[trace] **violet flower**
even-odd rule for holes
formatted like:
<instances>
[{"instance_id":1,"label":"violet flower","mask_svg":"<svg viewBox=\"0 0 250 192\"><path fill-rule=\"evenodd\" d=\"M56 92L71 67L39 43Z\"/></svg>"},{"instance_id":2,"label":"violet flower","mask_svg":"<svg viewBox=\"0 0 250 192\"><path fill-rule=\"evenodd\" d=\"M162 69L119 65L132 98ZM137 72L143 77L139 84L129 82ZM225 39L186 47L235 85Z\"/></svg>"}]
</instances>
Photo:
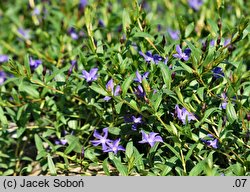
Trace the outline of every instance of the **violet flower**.
<instances>
[{"instance_id":1,"label":"violet flower","mask_svg":"<svg viewBox=\"0 0 250 192\"><path fill-rule=\"evenodd\" d=\"M174 56L173 57L181 59L181 61L187 61L189 59L191 52L192 51L188 48L183 51L185 52L182 52L182 48L181 50L180 45L177 45L176 48L177 53L172 55Z\"/></svg>"},{"instance_id":2,"label":"violet flower","mask_svg":"<svg viewBox=\"0 0 250 192\"><path fill-rule=\"evenodd\" d=\"M83 9L87 6L88 2L88 0L80 0L79 3L79 9Z\"/></svg>"},{"instance_id":3,"label":"violet flower","mask_svg":"<svg viewBox=\"0 0 250 192\"><path fill-rule=\"evenodd\" d=\"M155 54L154 55L150 52L152 51L147 51L145 54L141 51L139 51L139 54L144 57L144 60L148 63L152 63L157 64L161 61L165 63L166 65L167 59L167 58L165 59L160 56L161 55Z\"/></svg>"},{"instance_id":4,"label":"violet flower","mask_svg":"<svg viewBox=\"0 0 250 192\"><path fill-rule=\"evenodd\" d=\"M222 109L226 109L227 104L228 102L227 101L228 99L225 92L224 92L221 94L222 98L222 102L220 106Z\"/></svg>"},{"instance_id":5,"label":"violet flower","mask_svg":"<svg viewBox=\"0 0 250 192\"><path fill-rule=\"evenodd\" d=\"M19 28L18 31L19 34L26 40L30 39L31 35L30 37L30 30L21 28Z\"/></svg>"},{"instance_id":6,"label":"violet flower","mask_svg":"<svg viewBox=\"0 0 250 192\"><path fill-rule=\"evenodd\" d=\"M120 145L119 146L120 139L120 138L114 141L106 143L108 144L108 147L103 151L106 152L112 152L116 155L118 151L125 151L124 147Z\"/></svg>"},{"instance_id":7,"label":"violet flower","mask_svg":"<svg viewBox=\"0 0 250 192\"><path fill-rule=\"evenodd\" d=\"M67 144L67 140L65 139L61 139L63 138L56 140L55 143L57 145L66 145Z\"/></svg>"},{"instance_id":8,"label":"violet flower","mask_svg":"<svg viewBox=\"0 0 250 192\"><path fill-rule=\"evenodd\" d=\"M86 70L82 70L83 77L82 75L82 77L86 79L87 82L91 82L97 80L98 74L97 75L98 68L92 68L88 73Z\"/></svg>"},{"instance_id":9,"label":"violet flower","mask_svg":"<svg viewBox=\"0 0 250 192\"><path fill-rule=\"evenodd\" d=\"M159 134L157 133L152 132L148 134L147 134L143 131L141 131L142 135L142 141L139 141L139 143L150 143L148 144L152 147L154 146L156 142L163 142L162 137L160 136L156 136Z\"/></svg>"},{"instance_id":10,"label":"violet flower","mask_svg":"<svg viewBox=\"0 0 250 192\"><path fill-rule=\"evenodd\" d=\"M70 68L68 72L68 76L69 75L71 74L74 67L77 67L77 61L76 60L72 60L70 61L71 65Z\"/></svg>"},{"instance_id":11,"label":"violet flower","mask_svg":"<svg viewBox=\"0 0 250 192\"><path fill-rule=\"evenodd\" d=\"M213 76L216 80L217 79L224 76L224 75L223 71L221 67L216 67L212 70L213 74Z\"/></svg>"},{"instance_id":12,"label":"violet flower","mask_svg":"<svg viewBox=\"0 0 250 192\"><path fill-rule=\"evenodd\" d=\"M35 70L41 63L42 65L42 61L40 60L33 60L31 56L29 59L29 62L31 70Z\"/></svg>"},{"instance_id":13,"label":"violet flower","mask_svg":"<svg viewBox=\"0 0 250 192\"><path fill-rule=\"evenodd\" d=\"M0 85L2 85L7 78L7 76L5 72L4 71L0 71Z\"/></svg>"},{"instance_id":14,"label":"violet flower","mask_svg":"<svg viewBox=\"0 0 250 192\"><path fill-rule=\"evenodd\" d=\"M136 78L133 80L136 82L142 83L143 79L146 79L148 77L149 73L150 72L145 72L142 76L138 71L137 69L136 74Z\"/></svg>"},{"instance_id":15,"label":"violet flower","mask_svg":"<svg viewBox=\"0 0 250 192\"><path fill-rule=\"evenodd\" d=\"M173 30L170 28L167 29L167 30L170 37L174 40L177 40L181 37L179 37L180 35L180 31L178 30Z\"/></svg>"},{"instance_id":16,"label":"violet flower","mask_svg":"<svg viewBox=\"0 0 250 192\"><path fill-rule=\"evenodd\" d=\"M218 139L216 139L212 136L214 135L209 134L206 136L210 138L210 140L205 140L204 138L200 139L200 140L208 146L213 148L216 149L218 148Z\"/></svg>"},{"instance_id":17,"label":"violet flower","mask_svg":"<svg viewBox=\"0 0 250 192\"><path fill-rule=\"evenodd\" d=\"M140 98L144 98L146 94L143 89L141 85L137 85L139 86L135 89L135 92L134 92L137 97Z\"/></svg>"},{"instance_id":18,"label":"violet flower","mask_svg":"<svg viewBox=\"0 0 250 192\"><path fill-rule=\"evenodd\" d=\"M188 3L190 7L196 11L198 11L202 5L203 3L203 1L201 0L188 0Z\"/></svg>"},{"instance_id":19,"label":"violet flower","mask_svg":"<svg viewBox=\"0 0 250 192\"><path fill-rule=\"evenodd\" d=\"M0 55L0 63L3 63L8 61L9 57L6 55Z\"/></svg>"},{"instance_id":20,"label":"violet flower","mask_svg":"<svg viewBox=\"0 0 250 192\"><path fill-rule=\"evenodd\" d=\"M178 103L175 107L175 114L176 114L178 119L185 125L186 123L186 119L189 123L191 120L196 120L196 118L192 113L188 112L186 108L184 108L180 109L178 105Z\"/></svg>"},{"instance_id":21,"label":"violet flower","mask_svg":"<svg viewBox=\"0 0 250 192\"><path fill-rule=\"evenodd\" d=\"M226 46L229 44L230 44L231 40L232 39L227 38L223 40L225 41L224 42L223 45Z\"/></svg>"},{"instance_id":22,"label":"violet flower","mask_svg":"<svg viewBox=\"0 0 250 192\"><path fill-rule=\"evenodd\" d=\"M117 85L114 91L114 84L113 79L110 79L106 85L106 90L111 93L112 96L118 96L120 94L121 90L120 85ZM112 98L109 96L105 96L104 99L106 101L108 101Z\"/></svg>"},{"instance_id":23,"label":"violet flower","mask_svg":"<svg viewBox=\"0 0 250 192\"><path fill-rule=\"evenodd\" d=\"M136 131L137 130L137 126L140 124L142 124L142 117L140 116L138 117L132 116L132 120L133 124L132 125L132 130Z\"/></svg>"},{"instance_id":24,"label":"violet flower","mask_svg":"<svg viewBox=\"0 0 250 192\"><path fill-rule=\"evenodd\" d=\"M79 36L76 31L73 27L70 27L68 31L68 33L71 37L72 39L76 40L80 37Z\"/></svg>"},{"instance_id":25,"label":"violet flower","mask_svg":"<svg viewBox=\"0 0 250 192\"><path fill-rule=\"evenodd\" d=\"M97 146L101 144L102 145L102 149L103 151L107 150L108 146L106 145L112 140L107 139L108 133L108 128L104 128L102 131L103 133L103 137L100 133L99 135L99 132L95 130L93 136L97 139L99 140L92 140L91 143L95 146Z\"/></svg>"}]
</instances>

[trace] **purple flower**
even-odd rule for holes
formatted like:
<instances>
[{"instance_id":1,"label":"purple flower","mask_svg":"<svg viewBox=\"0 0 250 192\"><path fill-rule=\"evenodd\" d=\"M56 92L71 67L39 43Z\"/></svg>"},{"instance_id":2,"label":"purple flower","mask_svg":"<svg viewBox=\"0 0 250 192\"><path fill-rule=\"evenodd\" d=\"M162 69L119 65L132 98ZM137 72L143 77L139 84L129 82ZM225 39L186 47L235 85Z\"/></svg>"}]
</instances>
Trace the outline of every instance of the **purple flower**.
<instances>
[{"instance_id":1,"label":"purple flower","mask_svg":"<svg viewBox=\"0 0 250 192\"><path fill-rule=\"evenodd\" d=\"M210 46L214 47L215 45L215 40L211 40L210 42Z\"/></svg>"},{"instance_id":2,"label":"purple flower","mask_svg":"<svg viewBox=\"0 0 250 192\"><path fill-rule=\"evenodd\" d=\"M144 57L144 60L148 63L152 63L157 64L161 61L163 61L165 63L167 62L167 58L165 59L160 56L161 55L155 54L154 55L150 52L152 51L147 51L145 54L141 51L139 51L139 54Z\"/></svg>"},{"instance_id":3,"label":"purple flower","mask_svg":"<svg viewBox=\"0 0 250 192\"><path fill-rule=\"evenodd\" d=\"M7 62L8 60L8 56L6 55L0 55L0 63Z\"/></svg>"},{"instance_id":4,"label":"purple flower","mask_svg":"<svg viewBox=\"0 0 250 192\"><path fill-rule=\"evenodd\" d=\"M132 119L131 119L133 123L132 126L132 130L136 131L137 130L137 126L140 124L142 124L142 117L141 116L139 117L132 116Z\"/></svg>"},{"instance_id":5,"label":"purple flower","mask_svg":"<svg viewBox=\"0 0 250 192\"><path fill-rule=\"evenodd\" d=\"M120 94L121 90L120 85L117 85L114 91L114 84L113 79L110 79L106 85L106 90L111 93L112 96L118 96ZM109 96L105 96L104 99L106 101L108 101L112 98Z\"/></svg>"},{"instance_id":6,"label":"purple flower","mask_svg":"<svg viewBox=\"0 0 250 192\"><path fill-rule=\"evenodd\" d=\"M73 27L70 27L68 31L68 32L72 39L77 40L79 37L77 33Z\"/></svg>"},{"instance_id":7,"label":"purple flower","mask_svg":"<svg viewBox=\"0 0 250 192\"><path fill-rule=\"evenodd\" d=\"M202 5L203 3L203 1L201 0L188 0L188 3L190 7L196 11L198 11Z\"/></svg>"},{"instance_id":8,"label":"purple flower","mask_svg":"<svg viewBox=\"0 0 250 192\"><path fill-rule=\"evenodd\" d=\"M168 33L173 40L177 40L181 37L179 37L180 33L178 30L173 30L170 28L167 29Z\"/></svg>"},{"instance_id":9,"label":"purple flower","mask_svg":"<svg viewBox=\"0 0 250 192\"><path fill-rule=\"evenodd\" d=\"M0 85L2 85L7 78L7 76L5 72L4 71L0 71Z\"/></svg>"},{"instance_id":10,"label":"purple flower","mask_svg":"<svg viewBox=\"0 0 250 192\"><path fill-rule=\"evenodd\" d=\"M212 136L214 135L209 134L206 136L210 138L210 140L206 140L202 138L203 139L199 139L208 146L213 147L211 148L217 149L218 147L218 139L216 139Z\"/></svg>"},{"instance_id":11,"label":"purple flower","mask_svg":"<svg viewBox=\"0 0 250 192\"><path fill-rule=\"evenodd\" d=\"M145 72L142 76L138 71L137 69L136 74L136 78L133 80L136 82L142 83L143 79L146 79L148 77L149 73L150 72Z\"/></svg>"},{"instance_id":12,"label":"purple flower","mask_svg":"<svg viewBox=\"0 0 250 192\"><path fill-rule=\"evenodd\" d=\"M30 39L30 30L22 29L24 28L19 28L18 31L21 36L26 40Z\"/></svg>"},{"instance_id":13,"label":"purple flower","mask_svg":"<svg viewBox=\"0 0 250 192\"><path fill-rule=\"evenodd\" d=\"M36 6L32 12L32 15L40 15L41 12L39 8L37 7Z\"/></svg>"},{"instance_id":14,"label":"purple flower","mask_svg":"<svg viewBox=\"0 0 250 192\"><path fill-rule=\"evenodd\" d=\"M196 120L196 118L192 113L188 112L186 108L184 108L180 109L178 105L178 103L175 107L175 114L176 114L178 119L185 125L186 123L186 119L189 123L191 120Z\"/></svg>"},{"instance_id":15,"label":"purple flower","mask_svg":"<svg viewBox=\"0 0 250 192\"><path fill-rule=\"evenodd\" d=\"M83 9L87 6L88 2L88 0L80 0L79 3L79 9Z\"/></svg>"},{"instance_id":16,"label":"purple flower","mask_svg":"<svg viewBox=\"0 0 250 192\"><path fill-rule=\"evenodd\" d=\"M231 39L227 38L225 39L224 40L224 44L222 45L227 46L229 43L230 45Z\"/></svg>"},{"instance_id":17,"label":"purple flower","mask_svg":"<svg viewBox=\"0 0 250 192\"><path fill-rule=\"evenodd\" d=\"M176 48L177 54L173 54L174 57L177 58L181 59L181 61L187 61L189 59L191 52L192 51L188 48L184 50L184 51L183 53L179 45L177 45Z\"/></svg>"},{"instance_id":18,"label":"purple flower","mask_svg":"<svg viewBox=\"0 0 250 192\"><path fill-rule=\"evenodd\" d=\"M98 68L92 68L88 73L86 70L82 70L83 77L82 75L82 77L86 79L87 82L91 82L97 80L98 74L97 75Z\"/></svg>"},{"instance_id":19,"label":"purple flower","mask_svg":"<svg viewBox=\"0 0 250 192\"><path fill-rule=\"evenodd\" d=\"M71 65L71 66L68 72L68 74L69 76L72 72L73 68L77 66L77 61L76 60L72 60L70 61Z\"/></svg>"},{"instance_id":20,"label":"purple flower","mask_svg":"<svg viewBox=\"0 0 250 192\"><path fill-rule=\"evenodd\" d=\"M123 148L120 144L119 146L120 138L116 140L111 142L107 143L108 144L108 148L103 151L106 152L114 152L114 154L117 154L118 151L125 151L124 146Z\"/></svg>"},{"instance_id":21,"label":"purple flower","mask_svg":"<svg viewBox=\"0 0 250 192\"><path fill-rule=\"evenodd\" d=\"M107 146L108 148L107 144L111 141L108 139L107 140L108 132L108 128L105 128L101 131L103 132L103 136L100 134L95 130L93 136L99 140L92 140L91 143L95 146L97 146L101 144L102 145L102 149L103 151L107 150Z\"/></svg>"},{"instance_id":22,"label":"purple flower","mask_svg":"<svg viewBox=\"0 0 250 192\"><path fill-rule=\"evenodd\" d=\"M222 109L226 109L226 107L228 102L226 101L228 100L226 94L224 92L221 94L222 98L222 102L220 106Z\"/></svg>"},{"instance_id":23,"label":"purple flower","mask_svg":"<svg viewBox=\"0 0 250 192\"><path fill-rule=\"evenodd\" d=\"M104 21L101 19L99 19L98 24L99 27L105 27Z\"/></svg>"},{"instance_id":24,"label":"purple flower","mask_svg":"<svg viewBox=\"0 0 250 192\"><path fill-rule=\"evenodd\" d=\"M216 67L212 70L213 74L213 76L216 80L217 79L224 76L224 74L222 68L218 67Z\"/></svg>"},{"instance_id":25,"label":"purple flower","mask_svg":"<svg viewBox=\"0 0 250 192\"><path fill-rule=\"evenodd\" d=\"M138 86L135 91L136 92L134 92L136 96L140 98L144 98L146 94L145 93L141 85L138 85Z\"/></svg>"},{"instance_id":26,"label":"purple flower","mask_svg":"<svg viewBox=\"0 0 250 192\"><path fill-rule=\"evenodd\" d=\"M40 60L33 60L31 56L29 59L29 63L32 70L35 70L41 63L42 65L42 61Z\"/></svg>"},{"instance_id":27,"label":"purple flower","mask_svg":"<svg viewBox=\"0 0 250 192\"><path fill-rule=\"evenodd\" d=\"M66 145L67 144L67 140L65 139L58 139L60 140L56 140L55 143L57 145Z\"/></svg>"},{"instance_id":28,"label":"purple flower","mask_svg":"<svg viewBox=\"0 0 250 192\"><path fill-rule=\"evenodd\" d=\"M150 143L148 144L152 147L154 146L156 142L163 142L162 137L160 136L156 136L159 134L157 133L152 132L148 134L147 134L143 131L141 131L142 135L142 141L139 141L139 143Z\"/></svg>"}]
</instances>

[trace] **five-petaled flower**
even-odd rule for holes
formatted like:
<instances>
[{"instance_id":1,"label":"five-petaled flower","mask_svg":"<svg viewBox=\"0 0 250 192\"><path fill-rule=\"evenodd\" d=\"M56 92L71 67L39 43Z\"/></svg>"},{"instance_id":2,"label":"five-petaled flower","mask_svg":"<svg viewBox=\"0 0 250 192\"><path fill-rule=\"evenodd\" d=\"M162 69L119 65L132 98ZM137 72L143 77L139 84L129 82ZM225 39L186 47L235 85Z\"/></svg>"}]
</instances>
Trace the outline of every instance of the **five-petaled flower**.
<instances>
[{"instance_id":1,"label":"five-petaled flower","mask_svg":"<svg viewBox=\"0 0 250 192\"><path fill-rule=\"evenodd\" d=\"M181 61L187 61L189 59L191 52L192 51L188 48L185 49L183 53L182 50L180 47L180 45L177 45L176 48L177 53L172 55L174 56L173 57L181 59Z\"/></svg>"},{"instance_id":2,"label":"five-petaled flower","mask_svg":"<svg viewBox=\"0 0 250 192\"><path fill-rule=\"evenodd\" d=\"M112 96L118 96L120 94L121 90L121 89L120 85L117 85L114 91L114 84L113 79L110 79L106 85L106 90L111 93ZM109 96L105 96L104 99L106 101L108 101L112 98Z\"/></svg>"},{"instance_id":3,"label":"five-petaled flower","mask_svg":"<svg viewBox=\"0 0 250 192\"><path fill-rule=\"evenodd\" d=\"M198 11L202 5L203 3L203 1L201 0L188 0L188 3L190 7L196 11Z\"/></svg>"},{"instance_id":4,"label":"five-petaled flower","mask_svg":"<svg viewBox=\"0 0 250 192\"><path fill-rule=\"evenodd\" d=\"M209 134L206 136L210 139L208 140L207 140L203 138L199 139L208 146L213 147L211 148L217 149L219 144L218 139L214 138L213 135Z\"/></svg>"},{"instance_id":5,"label":"five-petaled flower","mask_svg":"<svg viewBox=\"0 0 250 192\"><path fill-rule=\"evenodd\" d=\"M92 140L91 143L95 146L97 146L101 144L102 145L102 149L103 151L107 150L108 146L106 145L108 144L112 141L108 139L107 140L108 134L108 128L105 128L101 131L103 132L103 136L100 134L99 133L97 130L95 130L93 136L99 140Z\"/></svg>"},{"instance_id":6,"label":"five-petaled flower","mask_svg":"<svg viewBox=\"0 0 250 192\"><path fill-rule=\"evenodd\" d=\"M34 60L31 56L29 59L30 68L33 70L37 68L41 63L42 65L42 61L40 60Z\"/></svg>"},{"instance_id":7,"label":"five-petaled flower","mask_svg":"<svg viewBox=\"0 0 250 192\"><path fill-rule=\"evenodd\" d=\"M92 68L88 73L86 70L82 70L82 72L83 76L81 77L86 78L84 79L88 82L91 82L97 80L98 74L97 75L98 69L99 68Z\"/></svg>"},{"instance_id":8,"label":"five-petaled flower","mask_svg":"<svg viewBox=\"0 0 250 192\"><path fill-rule=\"evenodd\" d=\"M178 103L175 107L175 114L176 114L178 119L185 125L187 120L189 122L192 120L196 120L196 117L185 108L180 109L178 105Z\"/></svg>"},{"instance_id":9,"label":"five-petaled flower","mask_svg":"<svg viewBox=\"0 0 250 192\"><path fill-rule=\"evenodd\" d=\"M133 80L136 82L142 83L143 79L146 79L148 77L149 73L150 72L145 72L142 76L138 71L137 69L136 74L136 78Z\"/></svg>"},{"instance_id":10,"label":"five-petaled flower","mask_svg":"<svg viewBox=\"0 0 250 192\"><path fill-rule=\"evenodd\" d=\"M107 143L108 147L103 151L106 152L114 152L112 153L117 154L118 151L125 151L124 147L120 145L119 146L120 139L120 138L113 141L111 141Z\"/></svg>"},{"instance_id":11,"label":"five-petaled flower","mask_svg":"<svg viewBox=\"0 0 250 192\"><path fill-rule=\"evenodd\" d=\"M135 130L133 131L137 130L137 126L140 124L142 124L142 117L140 116L138 117L132 116L132 122L133 122L132 126L132 130Z\"/></svg>"},{"instance_id":12,"label":"five-petaled flower","mask_svg":"<svg viewBox=\"0 0 250 192\"><path fill-rule=\"evenodd\" d=\"M152 133L146 134L143 130L141 131L142 135L142 141L139 141L139 143L150 143L148 144L152 147L154 146L156 142L163 142L162 137L157 134L159 133L150 132Z\"/></svg>"}]
</instances>

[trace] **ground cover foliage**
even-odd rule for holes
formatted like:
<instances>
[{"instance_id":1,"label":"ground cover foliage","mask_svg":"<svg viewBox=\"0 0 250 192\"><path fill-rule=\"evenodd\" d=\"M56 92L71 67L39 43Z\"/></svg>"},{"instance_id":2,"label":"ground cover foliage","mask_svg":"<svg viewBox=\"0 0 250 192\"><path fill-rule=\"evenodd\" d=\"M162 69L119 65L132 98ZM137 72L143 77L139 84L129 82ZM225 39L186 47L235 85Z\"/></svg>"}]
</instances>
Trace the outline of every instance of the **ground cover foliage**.
<instances>
[{"instance_id":1,"label":"ground cover foliage","mask_svg":"<svg viewBox=\"0 0 250 192\"><path fill-rule=\"evenodd\" d=\"M157 1L89 0L30 0L18 1L0 1L0 175L117 175L166 176L194 176L249 175L250 159L250 98L250 37L249 12L250 2L242 0L171 0Z\"/></svg>"}]
</instances>

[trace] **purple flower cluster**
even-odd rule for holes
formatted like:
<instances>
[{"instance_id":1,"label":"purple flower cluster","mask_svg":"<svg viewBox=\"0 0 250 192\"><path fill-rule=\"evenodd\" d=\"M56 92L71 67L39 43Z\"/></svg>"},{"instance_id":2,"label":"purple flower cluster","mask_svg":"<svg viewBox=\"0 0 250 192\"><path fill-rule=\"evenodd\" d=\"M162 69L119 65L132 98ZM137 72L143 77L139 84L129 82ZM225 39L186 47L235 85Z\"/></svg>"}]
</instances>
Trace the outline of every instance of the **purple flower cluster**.
<instances>
[{"instance_id":1,"label":"purple flower cluster","mask_svg":"<svg viewBox=\"0 0 250 192\"><path fill-rule=\"evenodd\" d=\"M207 140L203 138L199 139L208 146L213 148L216 149L218 148L218 142L219 144L218 139L216 139L212 136L214 135L208 134L207 137L209 137L209 140Z\"/></svg>"},{"instance_id":2,"label":"purple flower cluster","mask_svg":"<svg viewBox=\"0 0 250 192\"><path fill-rule=\"evenodd\" d=\"M182 121L183 125L187 124L186 123L186 121L189 122L192 120L196 120L196 117L185 108L180 109L178 105L178 103L175 107L175 114L176 114L178 119L181 121Z\"/></svg>"},{"instance_id":3,"label":"purple flower cluster","mask_svg":"<svg viewBox=\"0 0 250 192\"><path fill-rule=\"evenodd\" d=\"M112 152L116 155L118 151L125 151L124 147L120 145L119 144L121 139L112 140L108 139L108 128L104 128L102 131L102 134L95 130L93 136L97 139L89 141L95 146L101 145L102 147L103 152ZM156 142L163 142L162 138L157 134L159 133L150 132L152 133L147 134L143 131L141 131L142 135L142 140L138 142L141 143L150 143L148 144L152 147L154 146Z\"/></svg>"},{"instance_id":4,"label":"purple flower cluster","mask_svg":"<svg viewBox=\"0 0 250 192\"><path fill-rule=\"evenodd\" d=\"M168 60L168 58L165 58L165 59L159 55L158 54L154 54L154 56L151 51L146 51L148 52L144 53L141 51L139 51L139 53L142 57L143 55L144 60L148 63L158 64L160 61L163 62L165 63L163 64L167 64Z\"/></svg>"},{"instance_id":5,"label":"purple flower cluster","mask_svg":"<svg viewBox=\"0 0 250 192\"><path fill-rule=\"evenodd\" d=\"M183 52L182 49L181 50L180 45L177 45L176 48L177 53L172 55L174 56L172 57L178 58L182 61L187 61L189 59L191 52L192 51L188 48L186 48Z\"/></svg>"},{"instance_id":6,"label":"purple flower cluster","mask_svg":"<svg viewBox=\"0 0 250 192\"><path fill-rule=\"evenodd\" d=\"M98 140L92 140L91 143L95 146L102 145L102 148L103 152L114 152L112 153L117 154L118 151L125 151L124 146L123 148L120 144L119 146L120 138L114 141L107 138L108 136L108 128L104 128L102 132L104 133L102 134L99 133L99 132L95 130L93 136Z\"/></svg>"},{"instance_id":7,"label":"purple flower cluster","mask_svg":"<svg viewBox=\"0 0 250 192\"><path fill-rule=\"evenodd\" d=\"M120 94L121 90L121 89L120 85L117 85L114 91L114 84L113 79L110 79L106 85L106 90L110 93L111 93L112 96L118 96ZM111 98L110 96L105 96L104 99L105 101L109 101Z\"/></svg>"}]
</instances>

